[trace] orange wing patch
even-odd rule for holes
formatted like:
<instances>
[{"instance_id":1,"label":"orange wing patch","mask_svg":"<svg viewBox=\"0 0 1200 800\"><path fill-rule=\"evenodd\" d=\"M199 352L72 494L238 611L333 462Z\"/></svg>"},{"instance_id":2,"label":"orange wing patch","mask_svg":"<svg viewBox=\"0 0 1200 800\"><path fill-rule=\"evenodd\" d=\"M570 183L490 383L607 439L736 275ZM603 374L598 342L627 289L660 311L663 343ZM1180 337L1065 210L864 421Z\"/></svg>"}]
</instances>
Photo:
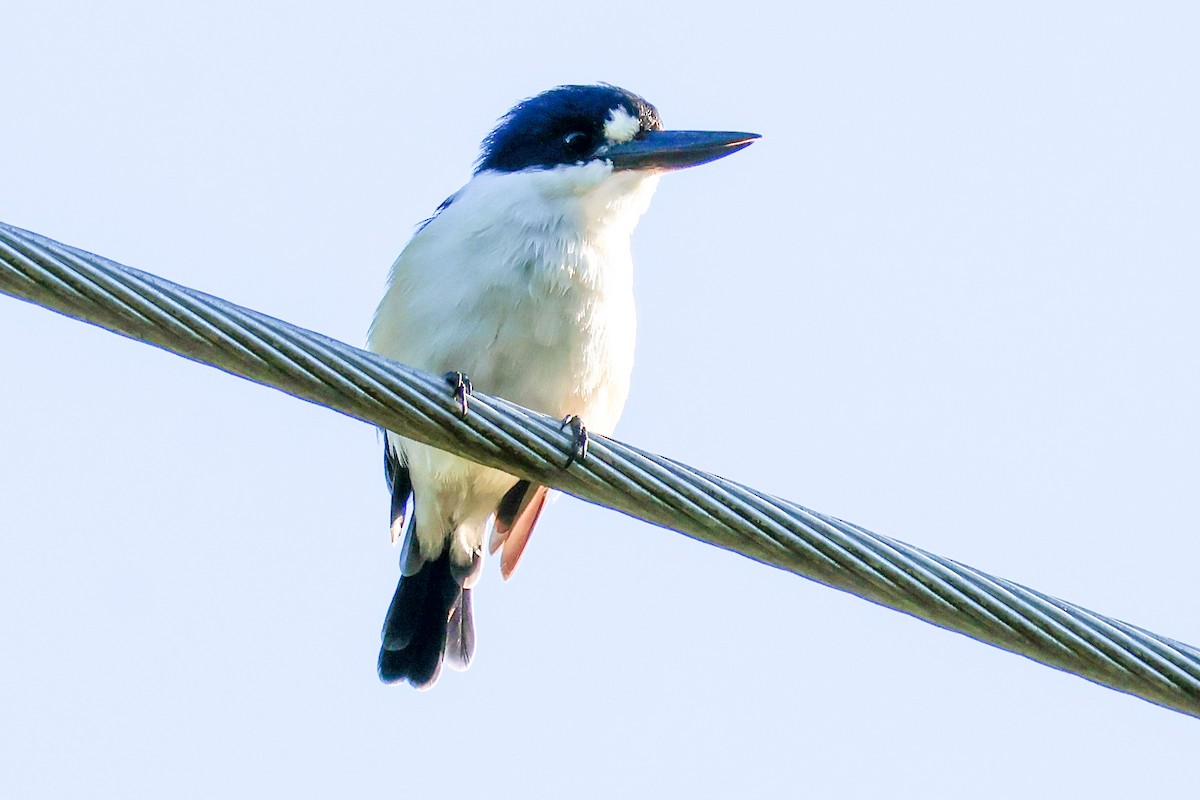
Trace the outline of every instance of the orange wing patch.
<instances>
[{"instance_id":1,"label":"orange wing patch","mask_svg":"<svg viewBox=\"0 0 1200 800\"><path fill-rule=\"evenodd\" d=\"M506 580L510 577L520 558L543 508L548 491L545 486L533 485L528 481L519 481L502 499L496 511L493 532L489 542L489 551L493 554L502 547L501 562L501 575Z\"/></svg>"}]
</instances>

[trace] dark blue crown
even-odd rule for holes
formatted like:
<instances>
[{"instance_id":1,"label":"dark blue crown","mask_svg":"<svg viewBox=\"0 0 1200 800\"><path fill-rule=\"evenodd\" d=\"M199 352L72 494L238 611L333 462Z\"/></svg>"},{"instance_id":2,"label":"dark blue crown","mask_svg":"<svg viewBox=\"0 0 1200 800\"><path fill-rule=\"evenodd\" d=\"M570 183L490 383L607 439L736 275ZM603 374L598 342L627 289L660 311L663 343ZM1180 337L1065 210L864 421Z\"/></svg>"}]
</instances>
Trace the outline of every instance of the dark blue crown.
<instances>
[{"instance_id":1,"label":"dark blue crown","mask_svg":"<svg viewBox=\"0 0 1200 800\"><path fill-rule=\"evenodd\" d=\"M620 107L640 122L642 131L659 130L663 127L655 107L636 94L615 86L601 84L560 86L523 101L507 113L484 141L476 173L487 170L510 172L533 168L547 168L584 162L604 143L604 127L613 109Z\"/></svg>"}]
</instances>

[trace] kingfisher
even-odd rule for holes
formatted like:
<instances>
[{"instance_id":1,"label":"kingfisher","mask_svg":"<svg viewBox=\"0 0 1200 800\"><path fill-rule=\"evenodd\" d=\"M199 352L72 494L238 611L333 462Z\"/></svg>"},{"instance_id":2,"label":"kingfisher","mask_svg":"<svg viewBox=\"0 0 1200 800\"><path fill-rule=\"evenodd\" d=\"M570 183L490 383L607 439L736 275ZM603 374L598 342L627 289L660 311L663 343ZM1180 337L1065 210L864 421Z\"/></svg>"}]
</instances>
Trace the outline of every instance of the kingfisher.
<instances>
[{"instance_id":1,"label":"kingfisher","mask_svg":"<svg viewBox=\"0 0 1200 800\"><path fill-rule=\"evenodd\" d=\"M750 145L757 133L665 130L657 109L638 95L610 84L560 86L517 103L485 138L471 179L424 221L394 263L367 339L371 351L411 366L446 376L448 392L465 416L473 387L564 421L575 433L567 464L586 457L588 431L609 435L618 421L629 390L635 343L635 311L630 237L664 172L714 161ZM476 649L471 593L482 572L486 528L491 520L490 553L500 552L500 573L507 580L517 565L546 501L548 488L387 431L384 436L385 478L391 497L390 520L393 543L402 537L400 578L384 622L377 670L382 681L431 688L444 665L465 670Z\"/></svg>"}]
</instances>

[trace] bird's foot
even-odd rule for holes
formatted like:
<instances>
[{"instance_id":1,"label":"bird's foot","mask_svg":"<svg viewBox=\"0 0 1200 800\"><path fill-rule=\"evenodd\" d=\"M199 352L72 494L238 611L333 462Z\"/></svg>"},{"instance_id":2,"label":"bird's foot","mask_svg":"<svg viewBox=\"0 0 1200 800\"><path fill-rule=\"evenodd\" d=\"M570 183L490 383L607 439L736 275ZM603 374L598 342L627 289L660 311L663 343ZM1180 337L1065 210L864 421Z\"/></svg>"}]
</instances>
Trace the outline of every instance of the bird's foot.
<instances>
[{"instance_id":1,"label":"bird's foot","mask_svg":"<svg viewBox=\"0 0 1200 800\"><path fill-rule=\"evenodd\" d=\"M470 379L462 373L457 371L451 371L444 374L444 378L453 390L453 397L460 404L461 414L464 418L468 412L468 398L472 393L472 385Z\"/></svg>"},{"instance_id":2,"label":"bird's foot","mask_svg":"<svg viewBox=\"0 0 1200 800\"><path fill-rule=\"evenodd\" d=\"M569 415L562 420L560 431L569 426L573 434L573 440L570 454L563 468L568 468L577 460L581 462L586 459L588 452L589 436L586 428L581 418L576 415Z\"/></svg>"}]
</instances>

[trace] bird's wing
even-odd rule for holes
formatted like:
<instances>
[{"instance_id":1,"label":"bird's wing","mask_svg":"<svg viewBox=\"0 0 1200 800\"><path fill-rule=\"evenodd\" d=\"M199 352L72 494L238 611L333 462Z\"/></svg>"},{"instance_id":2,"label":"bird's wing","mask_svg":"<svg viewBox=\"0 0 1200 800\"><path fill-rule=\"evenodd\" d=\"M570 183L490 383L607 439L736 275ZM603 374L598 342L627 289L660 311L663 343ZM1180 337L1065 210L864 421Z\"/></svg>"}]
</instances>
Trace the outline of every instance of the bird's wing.
<instances>
[{"instance_id":1,"label":"bird's wing","mask_svg":"<svg viewBox=\"0 0 1200 800\"><path fill-rule=\"evenodd\" d=\"M384 437L384 455L385 479L391 496L390 519L390 534L393 545L405 533L407 509L409 500L412 494L412 484L408 468L402 462L398 453L388 440L386 431Z\"/></svg>"},{"instance_id":2,"label":"bird's wing","mask_svg":"<svg viewBox=\"0 0 1200 800\"><path fill-rule=\"evenodd\" d=\"M489 543L489 550L493 554L502 547L501 572L503 578L508 579L516 567L544 505L548 491L545 486L533 485L530 481L521 480L506 493L496 510L493 533Z\"/></svg>"}]
</instances>

